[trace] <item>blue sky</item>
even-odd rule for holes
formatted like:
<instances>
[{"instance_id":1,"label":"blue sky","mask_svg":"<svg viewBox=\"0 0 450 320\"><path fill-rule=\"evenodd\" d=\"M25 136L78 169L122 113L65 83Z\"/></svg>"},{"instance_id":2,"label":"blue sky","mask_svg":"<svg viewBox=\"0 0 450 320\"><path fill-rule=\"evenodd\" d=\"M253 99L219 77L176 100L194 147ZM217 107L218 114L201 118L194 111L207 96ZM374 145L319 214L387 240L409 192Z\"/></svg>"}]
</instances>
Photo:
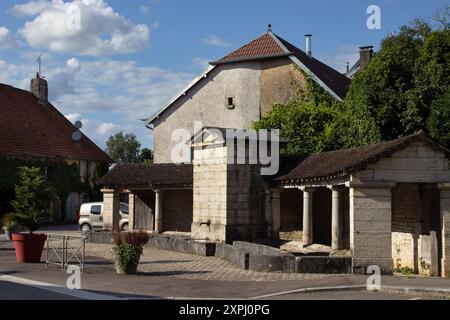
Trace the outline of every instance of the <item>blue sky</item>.
<instances>
[{"instance_id":1,"label":"blue sky","mask_svg":"<svg viewBox=\"0 0 450 320\"><path fill-rule=\"evenodd\" d=\"M303 49L305 33L313 33L313 55L341 71L345 69L345 61L353 62L358 58L357 46L373 44L376 48L384 36L417 17L430 17L436 9L448 5L448 1L434 0L423 1L393 0L344 0L340 1L324 0L307 1L293 0L189 0L65 0L0 0L0 82L27 89L31 78L36 71L35 57L43 51L43 74L49 81L51 101L72 121L81 120L84 124L83 131L103 148L108 136L118 131L135 132L144 146L152 147L151 133L138 119L150 116L160 108L187 83L207 66L207 62L218 59L266 31L268 22L272 24L275 33ZM367 7L373 4L381 8L382 30L370 30L366 27ZM81 11L80 29L67 31L68 10L76 4Z\"/></svg>"}]
</instances>

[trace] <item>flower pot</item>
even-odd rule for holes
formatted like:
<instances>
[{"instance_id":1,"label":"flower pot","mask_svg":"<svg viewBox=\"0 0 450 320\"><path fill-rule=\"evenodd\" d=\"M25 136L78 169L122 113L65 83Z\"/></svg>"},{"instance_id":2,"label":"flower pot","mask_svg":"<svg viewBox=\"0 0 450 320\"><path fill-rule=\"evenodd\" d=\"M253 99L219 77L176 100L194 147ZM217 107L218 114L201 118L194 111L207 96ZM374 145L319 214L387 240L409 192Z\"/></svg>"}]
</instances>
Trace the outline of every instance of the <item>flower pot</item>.
<instances>
[{"instance_id":1,"label":"flower pot","mask_svg":"<svg viewBox=\"0 0 450 320\"><path fill-rule=\"evenodd\" d=\"M121 266L116 259L115 264L116 273L119 274L125 275L136 274L137 272L137 268L139 264L140 259L140 255L137 260L138 261L132 262L131 262L125 266Z\"/></svg>"},{"instance_id":2,"label":"flower pot","mask_svg":"<svg viewBox=\"0 0 450 320\"><path fill-rule=\"evenodd\" d=\"M12 239L14 243L16 255L16 259L18 263L36 263L40 262L45 242L48 237L44 234L13 234Z\"/></svg>"}]
</instances>

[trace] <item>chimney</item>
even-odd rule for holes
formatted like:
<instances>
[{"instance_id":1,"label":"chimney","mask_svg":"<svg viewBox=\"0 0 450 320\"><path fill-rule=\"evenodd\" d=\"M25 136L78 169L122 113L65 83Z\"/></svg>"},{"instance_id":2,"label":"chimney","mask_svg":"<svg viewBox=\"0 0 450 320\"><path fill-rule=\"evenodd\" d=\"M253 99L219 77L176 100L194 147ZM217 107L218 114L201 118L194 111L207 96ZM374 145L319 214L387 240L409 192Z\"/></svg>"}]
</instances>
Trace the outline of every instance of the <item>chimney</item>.
<instances>
[{"instance_id":1,"label":"chimney","mask_svg":"<svg viewBox=\"0 0 450 320\"><path fill-rule=\"evenodd\" d=\"M307 34L305 35L306 41L306 52L309 57L312 57L312 34Z\"/></svg>"},{"instance_id":2,"label":"chimney","mask_svg":"<svg viewBox=\"0 0 450 320\"><path fill-rule=\"evenodd\" d=\"M31 80L31 84L30 89L31 93L35 96L40 100L46 102L48 101L48 84L46 80L42 78L41 78L39 73L36 73L36 78Z\"/></svg>"},{"instance_id":3,"label":"chimney","mask_svg":"<svg viewBox=\"0 0 450 320\"><path fill-rule=\"evenodd\" d=\"M360 71L364 69L368 64L372 58L373 56L373 46L366 46L358 48L360 49Z\"/></svg>"}]
</instances>

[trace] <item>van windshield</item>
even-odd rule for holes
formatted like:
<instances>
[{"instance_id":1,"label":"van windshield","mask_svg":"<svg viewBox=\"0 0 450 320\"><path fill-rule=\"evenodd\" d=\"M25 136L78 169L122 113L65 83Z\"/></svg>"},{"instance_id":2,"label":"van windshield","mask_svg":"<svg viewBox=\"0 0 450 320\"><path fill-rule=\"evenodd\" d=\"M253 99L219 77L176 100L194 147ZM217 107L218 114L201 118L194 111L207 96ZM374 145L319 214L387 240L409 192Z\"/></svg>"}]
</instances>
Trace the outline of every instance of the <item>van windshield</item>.
<instances>
[{"instance_id":1,"label":"van windshield","mask_svg":"<svg viewBox=\"0 0 450 320\"><path fill-rule=\"evenodd\" d=\"M121 204L120 207L120 211L123 213L121 214L125 214L128 215L129 211L128 204Z\"/></svg>"}]
</instances>

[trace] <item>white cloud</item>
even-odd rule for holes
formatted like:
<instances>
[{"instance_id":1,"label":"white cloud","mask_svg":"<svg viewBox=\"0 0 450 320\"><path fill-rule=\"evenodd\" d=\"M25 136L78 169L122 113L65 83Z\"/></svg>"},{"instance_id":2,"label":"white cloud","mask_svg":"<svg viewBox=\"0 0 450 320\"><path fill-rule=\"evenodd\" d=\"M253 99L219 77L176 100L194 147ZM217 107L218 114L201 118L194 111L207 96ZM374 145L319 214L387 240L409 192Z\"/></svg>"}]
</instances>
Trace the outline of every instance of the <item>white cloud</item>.
<instances>
[{"instance_id":1,"label":"white cloud","mask_svg":"<svg viewBox=\"0 0 450 320\"><path fill-rule=\"evenodd\" d=\"M24 26L19 30L19 34L23 37L32 48L41 48L59 52L71 52L83 55L102 56L129 53L139 51L147 47L149 43L151 29L147 25L143 24L136 25L132 22L119 14L103 0L74 0L70 2L60 0L29 2L25 4L13 7L13 13L25 15L37 15L34 20L26 22Z\"/></svg>"},{"instance_id":2,"label":"white cloud","mask_svg":"<svg viewBox=\"0 0 450 320\"><path fill-rule=\"evenodd\" d=\"M140 5L139 10L141 14L146 15L150 15L151 12L149 7L144 5Z\"/></svg>"},{"instance_id":3,"label":"white cloud","mask_svg":"<svg viewBox=\"0 0 450 320\"><path fill-rule=\"evenodd\" d=\"M217 35L212 34L208 34L202 39L202 43L213 46L224 47L230 47L232 44L228 42L223 38Z\"/></svg>"},{"instance_id":4,"label":"white cloud","mask_svg":"<svg viewBox=\"0 0 450 320\"><path fill-rule=\"evenodd\" d=\"M76 58L72 58L70 59L66 62L66 63L69 68L73 70L79 70L80 68L80 63Z\"/></svg>"},{"instance_id":5,"label":"white cloud","mask_svg":"<svg viewBox=\"0 0 450 320\"><path fill-rule=\"evenodd\" d=\"M38 1L33 1L23 4L16 4L11 10L13 14L20 17L29 16L33 16L38 14L50 6L50 3L46 0L36 0Z\"/></svg>"},{"instance_id":6,"label":"white cloud","mask_svg":"<svg viewBox=\"0 0 450 320\"><path fill-rule=\"evenodd\" d=\"M346 64L348 61L351 68L356 62L359 58L359 47L356 45L342 45L332 50L331 54L324 57L321 60L337 70L342 73L346 73Z\"/></svg>"},{"instance_id":7,"label":"white cloud","mask_svg":"<svg viewBox=\"0 0 450 320\"><path fill-rule=\"evenodd\" d=\"M106 147L106 142L110 136L116 133L121 131L128 132L132 132L130 128L117 124L109 122L103 122L98 120L94 120L86 118L80 113L70 114L64 116L73 123L77 121L81 121L83 126L81 130L84 133L100 147L103 149Z\"/></svg>"},{"instance_id":8,"label":"white cloud","mask_svg":"<svg viewBox=\"0 0 450 320\"><path fill-rule=\"evenodd\" d=\"M199 57L197 57L193 59L193 65L197 68L202 70L202 71L207 69L210 65L209 62L212 60Z\"/></svg>"},{"instance_id":9,"label":"white cloud","mask_svg":"<svg viewBox=\"0 0 450 320\"><path fill-rule=\"evenodd\" d=\"M14 38L11 33L9 29L0 26L0 50L6 49L10 49L16 47L18 47L19 44L18 43Z\"/></svg>"},{"instance_id":10,"label":"white cloud","mask_svg":"<svg viewBox=\"0 0 450 320\"><path fill-rule=\"evenodd\" d=\"M83 132L102 147L109 135L122 131L135 133L146 148L151 145L151 134L140 119L147 118L153 114L161 108L195 76L191 73L175 72L154 67L140 66L135 61L122 61L110 59L103 59L95 61L84 61L80 59L72 58L66 61L45 60L44 74L49 84L49 97L51 102L56 107L72 121L80 119L84 123ZM33 60L25 64L11 64L0 59L0 82L9 84L29 91L30 80L35 74L36 66Z\"/></svg>"}]
</instances>

